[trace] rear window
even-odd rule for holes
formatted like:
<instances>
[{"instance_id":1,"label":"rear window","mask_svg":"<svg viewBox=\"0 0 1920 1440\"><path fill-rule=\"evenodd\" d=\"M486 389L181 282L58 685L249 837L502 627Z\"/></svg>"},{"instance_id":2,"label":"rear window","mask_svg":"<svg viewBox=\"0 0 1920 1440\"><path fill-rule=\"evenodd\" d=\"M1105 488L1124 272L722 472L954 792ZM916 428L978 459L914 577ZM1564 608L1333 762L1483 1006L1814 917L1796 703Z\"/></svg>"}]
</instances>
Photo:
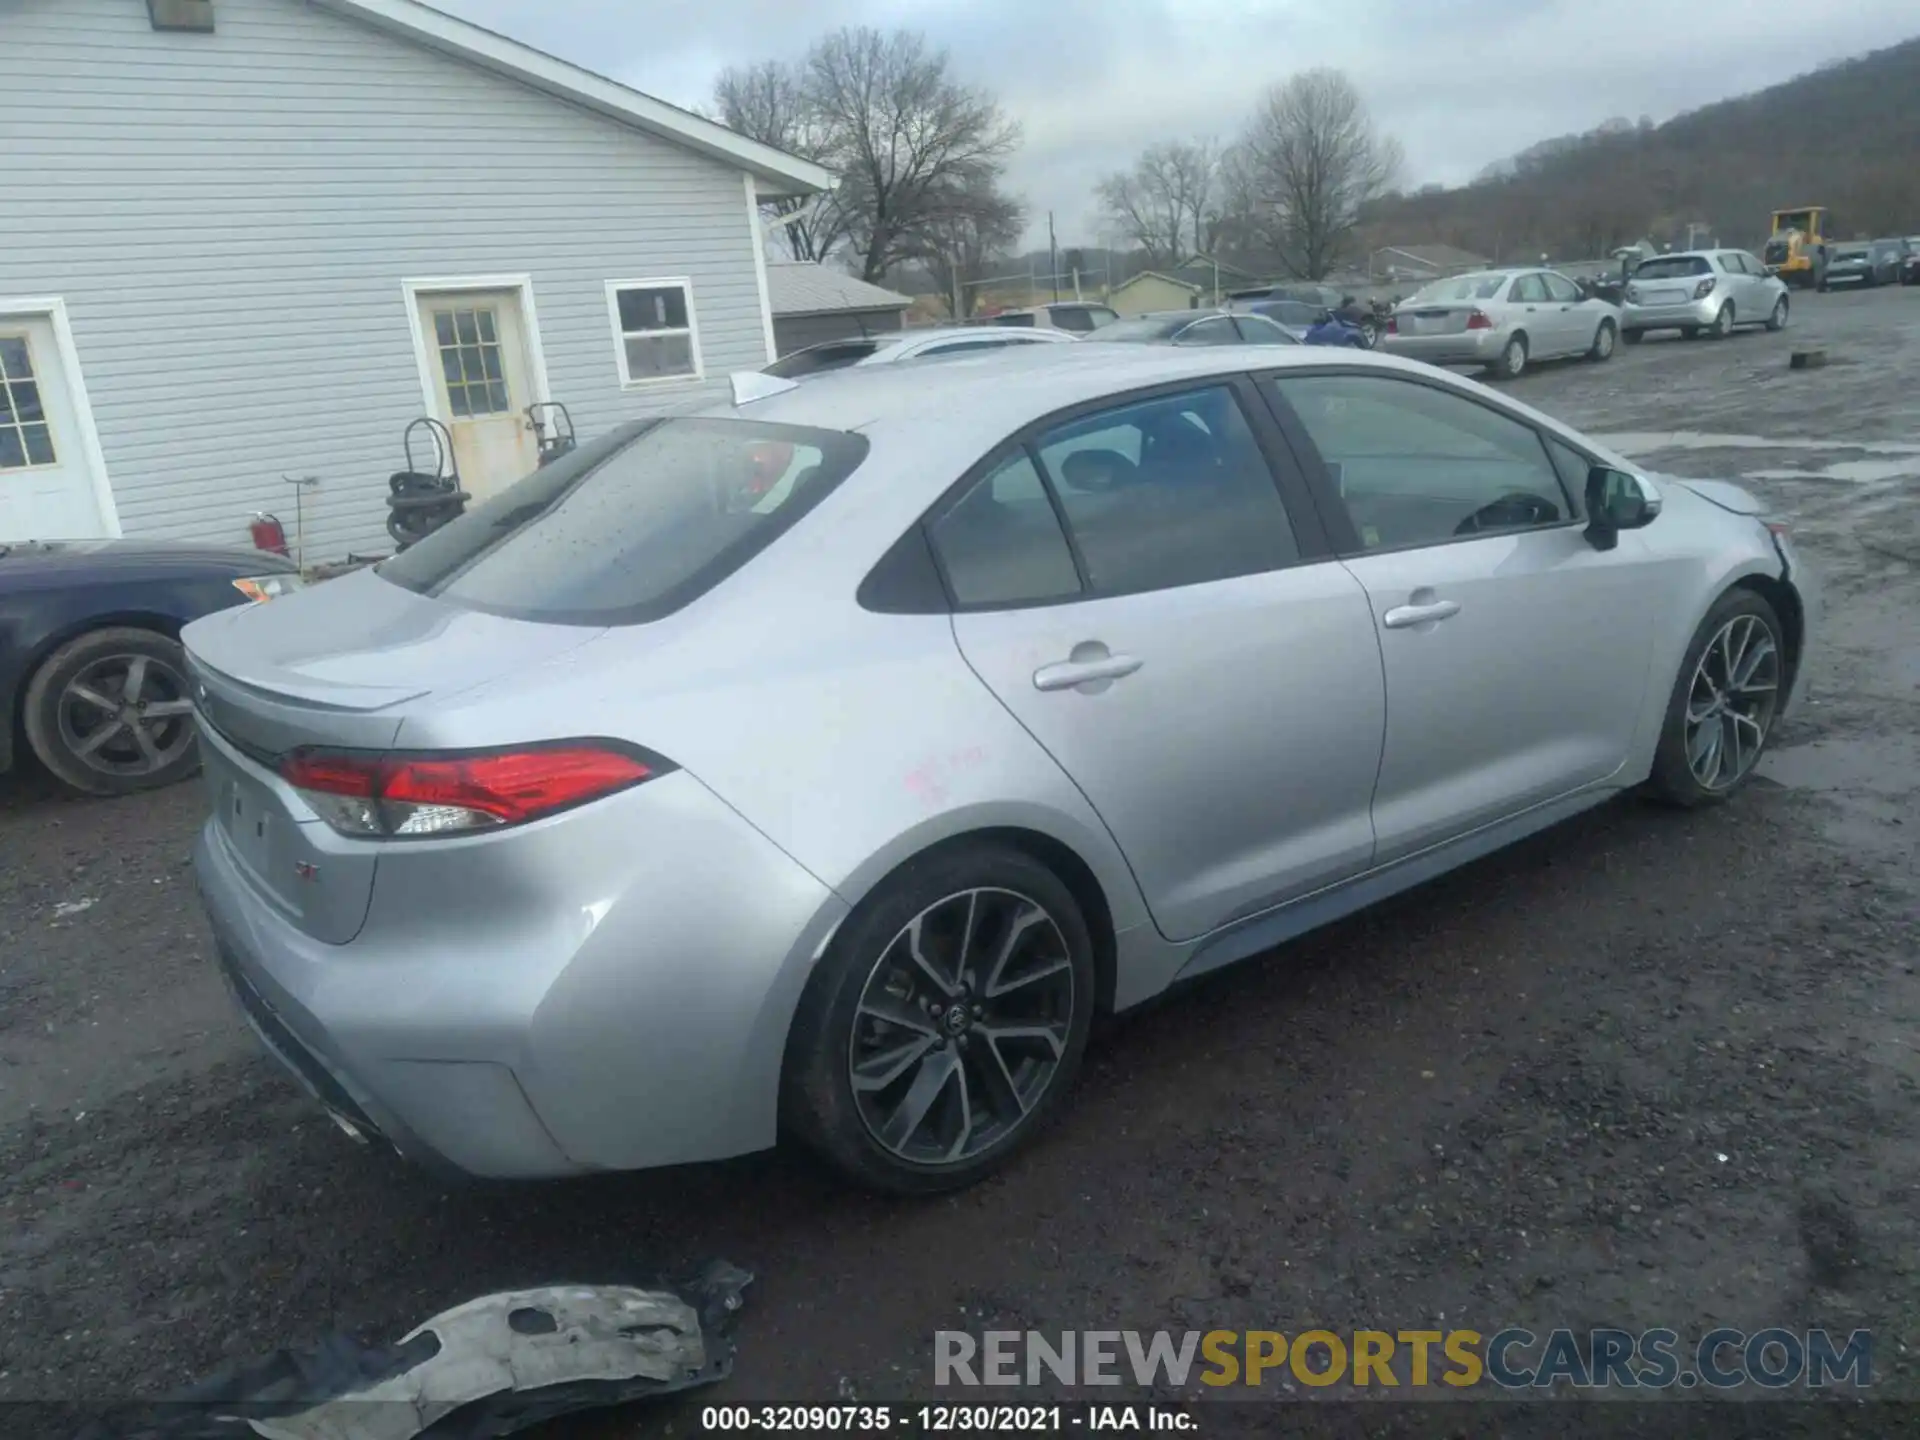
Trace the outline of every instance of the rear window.
<instances>
[{"instance_id":1,"label":"rear window","mask_svg":"<svg viewBox=\"0 0 1920 1440\"><path fill-rule=\"evenodd\" d=\"M883 345L896 342L864 339L812 346L792 353L763 368L763 373L786 379L792 379L854 365L874 355Z\"/></svg>"},{"instance_id":2,"label":"rear window","mask_svg":"<svg viewBox=\"0 0 1920 1440\"><path fill-rule=\"evenodd\" d=\"M868 442L857 434L727 419L681 417L630 424L529 475L500 494L376 567L381 577L404 588L487 613L551 623L597 625L642 623L672 613L703 594L772 543L854 470L867 454Z\"/></svg>"},{"instance_id":3,"label":"rear window","mask_svg":"<svg viewBox=\"0 0 1920 1440\"><path fill-rule=\"evenodd\" d=\"M1510 277L1504 274L1458 276L1435 282L1416 292L1407 303L1418 304L1453 303L1492 299L1503 289Z\"/></svg>"},{"instance_id":4,"label":"rear window","mask_svg":"<svg viewBox=\"0 0 1920 1440\"><path fill-rule=\"evenodd\" d=\"M1709 274L1710 267L1705 257L1688 255L1655 257L1642 262L1634 270L1634 279L1669 279Z\"/></svg>"},{"instance_id":5,"label":"rear window","mask_svg":"<svg viewBox=\"0 0 1920 1440\"><path fill-rule=\"evenodd\" d=\"M1297 301L1278 301L1262 305L1258 312L1282 325L1309 327L1317 323L1324 312L1324 308Z\"/></svg>"}]
</instances>

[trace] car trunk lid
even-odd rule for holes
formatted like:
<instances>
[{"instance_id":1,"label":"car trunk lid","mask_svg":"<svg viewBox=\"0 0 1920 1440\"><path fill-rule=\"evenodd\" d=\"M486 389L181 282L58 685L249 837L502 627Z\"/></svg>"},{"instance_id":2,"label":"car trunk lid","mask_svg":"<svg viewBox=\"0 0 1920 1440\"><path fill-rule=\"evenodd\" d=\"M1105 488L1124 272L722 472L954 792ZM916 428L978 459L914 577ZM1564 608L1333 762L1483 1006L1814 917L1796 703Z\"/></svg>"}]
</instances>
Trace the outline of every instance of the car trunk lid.
<instances>
[{"instance_id":1,"label":"car trunk lid","mask_svg":"<svg viewBox=\"0 0 1920 1440\"><path fill-rule=\"evenodd\" d=\"M217 831L237 868L282 915L317 940L343 945L357 934L368 910L381 842L347 838L332 830L277 773L284 754L302 746L384 751L392 746L405 719L421 705L542 664L597 638L599 627L539 624L483 614L412 593L365 571L278 600L272 623L258 623L252 609L210 615L183 632L204 744L205 780Z\"/></svg>"},{"instance_id":2,"label":"car trunk lid","mask_svg":"<svg viewBox=\"0 0 1920 1440\"><path fill-rule=\"evenodd\" d=\"M1417 336L1461 334L1468 330L1470 318L1479 307L1472 304L1411 305L1398 311L1395 316L1397 329L1402 335Z\"/></svg>"}]
</instances>

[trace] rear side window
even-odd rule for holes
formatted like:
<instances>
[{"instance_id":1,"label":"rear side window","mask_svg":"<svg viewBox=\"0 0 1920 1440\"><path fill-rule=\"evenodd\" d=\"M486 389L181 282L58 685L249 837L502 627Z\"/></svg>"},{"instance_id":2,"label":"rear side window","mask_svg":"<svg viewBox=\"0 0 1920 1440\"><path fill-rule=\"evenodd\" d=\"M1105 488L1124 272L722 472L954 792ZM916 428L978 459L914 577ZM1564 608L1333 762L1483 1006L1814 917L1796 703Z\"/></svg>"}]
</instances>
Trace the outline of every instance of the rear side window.
<instances>
[{"instance_id":1,"label":"rear side window","mask_svg":"<svg viewBox=\"0 0 1920 1440\"><path fill-rule=\"evenodd\" d=\"M1231 389L1212 388L1142 401L1068 422L1040 436L1035 445L1084 563L1090 589L1101 594L1120 594L1185 586L1277 569L1299 559L1297 543L1270 469Z\"/></svg>"},{"instance_id":2,"label":"rear side window","mask_svg":"<svg viewBox=\"0 0 1920 1440\"><path fill-rule=\"evenodd\" d=\"M724 419L676 418L631 424L529 475L500 494L378 566L377 574L403 588L489 613L551 623L595 625L642 623L671 613L697 598L771 544L854 470L867 455L868 441L852 433Z\"/></svg>"},{"instance_id":3,"label":"rear side window","mask_svg":"<svg viewBox=\"0 0 1920 1440\"><path fill-rule=\"evenodd\" d=\"M870 339L818 345L794 352L765 367L763 373L786 379L795 379L817 373L851 366L874 355L881 347L881 343Z\"/></svg>"},{"instance_id":4,"label":"rear side window","mask_svg":"<svg viewBox=\"0 0 1920 1440\"><path fill-rule=\"evenodd\" d=\"M930 527L929 537L957 603L966 608L1040 603L1079 593L1080 584L1074 561L1046 489L1029 455L1023 450L995 467Z\"/></svg>"}]
</instances>

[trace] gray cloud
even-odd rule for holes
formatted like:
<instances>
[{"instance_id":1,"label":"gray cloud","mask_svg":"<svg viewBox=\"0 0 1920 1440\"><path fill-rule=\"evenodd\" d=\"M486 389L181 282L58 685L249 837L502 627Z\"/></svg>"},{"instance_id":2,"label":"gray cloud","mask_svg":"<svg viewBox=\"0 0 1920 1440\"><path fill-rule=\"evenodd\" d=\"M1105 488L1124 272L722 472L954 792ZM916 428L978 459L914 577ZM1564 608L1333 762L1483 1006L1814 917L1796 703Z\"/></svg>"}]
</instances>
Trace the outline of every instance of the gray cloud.
<instances>
[{"instance_id":1,"label":"gray cloud","mask_svg":"<svg viewBox=\"0 0 1920 1440\"><path fill-rule=\"evenodd\" d=\"M844 0L830 12L769 0L670 0L641 7L604 0L442 0L443 8L683 106L704 105L719 68L756 59L797 57L822 31L842 24L913 27L950 49L961 77L993 91L1023 124L1026 140L1009 182L1033 207L1043 236L1045 211L1054 210L1062 244L1098 241L1091 184L1156 139L1235 133L1264 88L1299 69L1328 64L1346 70L1364 93L1380 126L1403 142L1412 183L1455 183L1542 138L1590 128L1615 115L1661 119L1905 37L1916 29L1910 0L1859 0L1821 12L1817 25L1799 0L1689 0L1683 25L1659 0L1349 0L1330 6L1323 0Z\"/></svg>"}]
</instances>

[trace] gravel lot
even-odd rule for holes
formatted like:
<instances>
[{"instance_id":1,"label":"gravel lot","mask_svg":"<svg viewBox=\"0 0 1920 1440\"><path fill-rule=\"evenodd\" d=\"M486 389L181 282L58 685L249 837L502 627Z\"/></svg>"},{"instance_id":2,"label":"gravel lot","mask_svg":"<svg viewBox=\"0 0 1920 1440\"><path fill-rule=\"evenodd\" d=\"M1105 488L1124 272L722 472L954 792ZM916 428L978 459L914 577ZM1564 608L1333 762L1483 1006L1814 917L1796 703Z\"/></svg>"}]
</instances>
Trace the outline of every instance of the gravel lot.
<instances>
[{"instance_id":1,"label":"gravel lot","mask_svg":"<svg viewBox=\"0 0 1920 1440\"><path fill-rule=\"evenodd\" d=\"M31 777L0 783L0 1402L160 1394L223 1362L341 1326L389 1338L443 1306L506 1284L641 1278L721 1255L758 1273L726 1399L924 1398L935 1328L1259 1328L1555 1325L1873 1327L1878 1387L1920 1399L1912 1349L1920 1344L1920 977L1920 570L1920 290L1803 297L1788 332L1624 348L1610 364L1548 366L1513 383L1512 393L1617 442L1656 468L1744 480L1795 520L1802 551L1824 571L1829 615L1809 705L1782 728L1762 781L1723 809L1684 817L1622 801L1128 1021L1095 1050L1070 1119L1010 1173L960 1197L907 1205L844 1194L793 1157L554 1186L451 1189L344 1140L257 1053L217 983L186 860L202 802L196 786L120 802L68 802ZM571 1435L652 1432L674 1415L656 1410L573 1426ZM1829 369L1790 374L1788 348L1816 341L1833 349Z\"/></svg>"}]
</instances>

